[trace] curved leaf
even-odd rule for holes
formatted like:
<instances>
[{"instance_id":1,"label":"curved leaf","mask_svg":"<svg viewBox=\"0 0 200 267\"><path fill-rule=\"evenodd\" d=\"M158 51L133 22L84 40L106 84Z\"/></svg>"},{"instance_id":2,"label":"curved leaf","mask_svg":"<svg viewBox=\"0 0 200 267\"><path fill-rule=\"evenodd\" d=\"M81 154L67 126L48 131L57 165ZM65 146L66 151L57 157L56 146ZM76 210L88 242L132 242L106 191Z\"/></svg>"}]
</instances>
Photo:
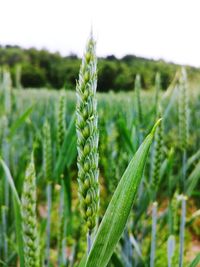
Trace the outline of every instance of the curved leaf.
<instances>
[{"instance_id":1,"label":"curved leaf","mask_svg":"<svg viewBox=\"0 0 200 267\"><path fill-rule=\"evenodd\" d=\"M189 176L187 181L186 192L187 196L191 196L191 195L197 184L199 179L200 179L200 161L199 161L192 172Z\"/></svg>"},{"instance_id":2,"label":"curved leaf","mask_svg":"<svg viewBox=\"0 0 200 267\"><path fill-rule=\"evenodd\" d=\"M132 159L123 175L113 196L111 200L98 230L93 244L89 255L86 263L86 267L92 267L96 266L101 267L105 267L108 263L114 251L115 247L121 236L126 225L137 191L139 185L142 178L143 171L146 161L150 146L152 142L156 127L160 121L160 119L154 127L152 131L146 138Z\"/></svg>"},{"instance_id":3,"label":"curved leaf","mask_svg":"<svg viewBox=\"0 0 200 267\"><path fill-rule=\"evenodd\" d=\"M54 176L57 180L58 179L64 170L65 166L69 168L73 162L73 161L76 156L77 151L76 148L76 143L75 124L75 116L73 115L72 119L71 119L69 127L65 134L64 141L57 159L55 168L54 172Z\"/></svg>"},{"instance_id":4,"label":"curved leaf","mask_svg":"<svg viewBox=\"0 0 200 267\"><path fill-rule=\"evenodd\" d=\"M190 267L194 267L198 266L198 265L200 261L200 252L191 263L189 266Z\"/></svg>"},{"instance_id":5,"label":"curved leaf","mask_svg":"<svg viewBox=\"0 0 200 267\"><path fill-rule=\"evenodd\" d=\"M11 138L13 137L16 132L16 131L25 121L29 116L30 115L32 111L34 106L32 106L28 108L14 123L11 127L10 129L9 136L7 137Z\"/></svg>"},{"instance_id":6,"label":"curved leaf","mask_svg":"<svg viewBox=\"0 0 200 267\"><path fill-rule=\"evenodd\" d=\"M21 208L21 202L18 195L13 179L7 166L3 160L1 159L0 158L0 162L2 166L9 184L12 191L12 193L14 209L16 224L16 234L18 246L18 250L20 262L20 267L24 267L24 257L23 244L22 231L22 227Z\"/></svg>"}]
</instances>

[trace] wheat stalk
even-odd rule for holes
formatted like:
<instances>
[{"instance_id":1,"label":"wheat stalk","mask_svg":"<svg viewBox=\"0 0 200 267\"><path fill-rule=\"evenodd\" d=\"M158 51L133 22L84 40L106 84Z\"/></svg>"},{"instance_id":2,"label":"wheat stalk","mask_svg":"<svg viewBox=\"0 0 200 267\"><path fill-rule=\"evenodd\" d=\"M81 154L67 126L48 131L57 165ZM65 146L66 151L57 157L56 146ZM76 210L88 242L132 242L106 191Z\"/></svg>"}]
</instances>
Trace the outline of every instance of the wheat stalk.
<instances>
[{"instance_id":1,"label":"wheat stalk","mask_svg":"<svg viewBox=\"0 0 200 267\"><path fill-rule=\"evenodd\" d=\"M11 111L11 92L12 82L11 78L10 73L7 69L4 69L3 72L2 87L4 91L4 103L5 111L6 115L10 115Z\"/></svg>"},{"instance_id":2,"label":"wheat stalk","mask_svg":"<svg viewBox=\"0 0 200 267\"><path fill-rule=\"evenodd\" d=\"M98 141L99 137L97 123L98 118L97 113L96 91L97 81L97 61L95 53L95 42L91 34L91 36L86 47L86 51L83 58L79 75L79 80L76 87L77 99L76 116L77 114L76 125L77 138L78 160L78 172L79 194L81 210L88 229L88 252L91 247L91 233L96 224L99 204L99 190L98 177L99 173L98 168Z\"/></svg>"},{"instance_id":3,"label":"wheat stalk","mask_svg":"<svg viewBox=\"0 0 200 267\"><path fill-rule=\"evenodd\" d=\"M45 266L49 266L50 262L50 243L51 223L51 216L52 196L52 151L51 136L51 132L49 122L45 121L43 129L44 140L43 145L43 154L44 174L44 178L46 179L47 185L46 191L47 199L47 216L46 235L46 251Z\"/></svg>"},{"instance_id":4,"label":"wheat stalk","mask_svg":"<svg viewBox=\"0 0 200 267\"><path fill-rule=\"evenodd\" d=\"M181 74L179 82L179 134L180 146L182 150L186 150L187 149L188 141L188 132L189 134L188 125L188 104L187 85L187 76L186 72L184 68L182 68Z\"/></svg>"},{"instance_id":5,"label":"wheat stalk","mask_svg":"<svg viewBox=\"0 0 200 267\"><path fill-rule=\"evenodd\" d=\"M58 109L57 124L57 137L58 149L60 149L63 143L64 139L65 131L66 131L65 114L65 96L63 95L61 95L59 101Z\"/></svg>"},{"instance_id":6,"label":"wheat stalk","mask_svg":"<svg viewBox=\"0 0 200 267\"><path fill-rule=\"evenodd\" d=\"M143 122L143 114L142 110L141 97L141 78L139 74L137 74L135 80L135 89L136 99L137 113L140 126L140 128Z\"/></svg>"},{"instance_id":7,"label":"wheat stalk","mask_svg":"<svg viewBox=\"0 0 200 267\"><path fill-rule=\"evenodd\" d=\"M156 199L157 192L160 182L160 176L161 166L163 159L163 119L158 126L156 130L155 136L154 147L153 159L152 174L152 200L155 201ZM159 114L160 118L162 114L161 112L161 108L158 109L160 109Z\"/></svg>"},{"instance_id":8,"label":"wheat stalk","mask_svg":"<svg viewBox=\"0 0 200 267\"><path fill-rule=\"evenodd\" d=\"M53 160L52 159L52 151L51 134L50 126L48 122L49 121L45 121L43 128L43 137L44 135L43 144L43 161L44 177L46 181L51 183L53 178L52 175L52 169L53 171L52 164Z\"/></svg>"},{"instance_id":9,"label":"wheat stalk","mask_svg":"<svg viewBox=\"0 0 200 267\"><path fill-rule=\"evenodd\" d=\"M180 231L180 239L179 260L179 267L183 267L184 245L184 236L186 216L186 196L184 196L185 191L186 173L187 152L188 140L189 127L188 122L188 106L187 85L187 76L186 71L183 67L182 69L179 84L179 130L180 146L182 150L182 163L181 186L181 190L183 194L181 197L181 210Z\"/></svg>"},{"instance_id":10,"label":"wheat stalk","mask_svg":"<svg viewBox=\"0 0 200 267\"><path fill-rule=\"evenodd\" d=\"M156 130L155 136L154 149L153 161L152 174L152 182L151 186L152 192L152 199L153 203L152 208L152 225L151 242L150 263L150 267L154 267L156 248L156 236L157 216L157 205L156 198L158 189L160 182L160 176L161 166L163 158L163 121L162 119ZM159 111L158 115L161 116L161 107L159 107Z\"/></svg>"},{"instance_id":11,"label":"wheat stalk","mask_svg":"<svg viewBox=\"0 0 200 267\"><path fill-rule=\"evenodd\" d=\"M154 267L155 256L156 250L156 235L157 219L157 202L155 202L157 201L153 202L152 209L152 228L151 239L151 243L150 260L150 267Z\"/></svg>"},{"instance_id":12,"label":"wheat stalk","mask_svg":"<svg viewBox=\"0 0 200 267\"><path fill-rule=\"evenodd\" d=\"M22 222L23 234L24 246L24 250L25 266L28 267L37 267L39 266L39 262L38 239L37 229L36 206L36 182L35 169L33 157L32 153L31 160L27 168L24 181L22 195L21 204Z\"/></svg>"},{"instance_id":13,"label":"wheat stalk","mask_svg":"<svg viewBox=\"0 0 200 267\"><path fill-rule=\"evenodd\" d=\"M157 119L158 115L159 102L160 98L159 100L160 97L161 83L160 73L156 73L155 80L155 116Z\"/></svg>"},{"instance_id":14,"label":"wheat stalk","mask_svg":"<svg viewBox=\"0 0 200 267\"><path fill-rule=\"evenodd\" d=\"M66 259L64 251L65 251L66 243L66 239L65 237L66 233L66 229L65 212L64 207L65 203L64 190L63 173L60 178L61 178L60 196L59 211L59 225L58 230L59 228L57 243L58 241L58 266L65 266L66 264ZM64 140L64 136L66 131L65 112L65 96L61 94L59 101L57 117L57 142L58 152L59 152L63 144Z\"/></svg>"}]
</instances>

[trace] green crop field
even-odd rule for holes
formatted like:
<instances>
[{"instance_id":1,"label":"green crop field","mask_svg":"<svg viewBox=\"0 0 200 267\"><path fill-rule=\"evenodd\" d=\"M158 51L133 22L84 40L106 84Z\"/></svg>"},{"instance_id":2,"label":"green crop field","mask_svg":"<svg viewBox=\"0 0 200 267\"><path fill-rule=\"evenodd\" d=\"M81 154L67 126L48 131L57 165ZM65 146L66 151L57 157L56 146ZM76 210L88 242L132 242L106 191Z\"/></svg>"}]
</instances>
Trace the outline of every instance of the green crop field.
<instances>
[{"instance_id":1,"label":"green crop field","mask_svg":"<svg viewBox=\"0 0 200 267\"><path fill-rule=\"evenodd\" d=\"M13 88L9 69L2 66L0 76L0 266L37 267L41 266L118 267L151 267L200 266L200 111L200 86L195 80L189 79L185 68L178 68L165 91L161 90L162 74L154 73L154 84L150 90L142 90L142 78L138 73L134 80L133 89L128 92L120 92L96 93L98 77L98 66L95 51L95 42L91 36L87 44L77 80L76 91L41 89L24 89L20 86Z\"/></svg>"}]
</instances>

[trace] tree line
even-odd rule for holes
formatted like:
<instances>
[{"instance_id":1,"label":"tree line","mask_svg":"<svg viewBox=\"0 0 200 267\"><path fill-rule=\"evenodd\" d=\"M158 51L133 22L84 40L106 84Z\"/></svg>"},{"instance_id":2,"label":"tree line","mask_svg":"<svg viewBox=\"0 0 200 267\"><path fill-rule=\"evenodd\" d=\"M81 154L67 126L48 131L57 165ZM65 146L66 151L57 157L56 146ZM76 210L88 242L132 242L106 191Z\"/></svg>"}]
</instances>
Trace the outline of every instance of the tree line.
<instances>
[{"instance_id":1,"label":"tree line","mask_svg":"<svg viewBox=\"0 0 200 267\"><path fill-rule=\"evenodd\" d=\"M12 75L14 86L16 86L16 75L20 80L22 87L27 88L39 88L44 87L58 89L64 88L72 90L75 88L81 62L80 58L73 54L67 56L63 56L59 53L53 53L44 49L40 50L33 48L25 49L18 46L13 46L8 45L4 46L0 46L0 66L8 66ZM112 55L106 56L108 57L98 59L98 92L106 92L110 90L116 91L126 91L133 90L136 74L140 74L143 89L149 89L154 85L156 71L160 73L162 84L162 88L166 89L173 78L176 71L180 66L172 63L168 63L162 60L157 60L148 59L131 55L127 55L119 59ZM198 70L188 66L189 75L191 75Z\"/></svg>"}]
</instances>

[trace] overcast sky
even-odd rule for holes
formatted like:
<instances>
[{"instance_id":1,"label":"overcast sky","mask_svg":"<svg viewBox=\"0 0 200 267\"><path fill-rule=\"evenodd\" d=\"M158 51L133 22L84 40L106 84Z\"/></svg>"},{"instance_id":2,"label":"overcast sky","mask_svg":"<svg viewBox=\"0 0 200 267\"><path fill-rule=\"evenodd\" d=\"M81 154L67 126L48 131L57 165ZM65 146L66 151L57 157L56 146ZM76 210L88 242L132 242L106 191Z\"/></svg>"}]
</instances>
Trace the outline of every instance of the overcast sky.
<instances>
[{"instance_id":1,"label":"overcast sky","mask_svg":"<svg viewBox=\"0 0 200 267\"><path fill-rule=\"evenodd\" d=\"M103 56L114 54L118 57L128 54L133 54L157 59L162 58L166 60L189 65L200 66L200 0L70 0L0 0L0 44L16 44L25 47L29 47L46 48L52 51L58 51L65 55L73 52L81 56L92 24L95 37L97 40L97 52L98 56Z\"/></svg>"}]
</instances>

